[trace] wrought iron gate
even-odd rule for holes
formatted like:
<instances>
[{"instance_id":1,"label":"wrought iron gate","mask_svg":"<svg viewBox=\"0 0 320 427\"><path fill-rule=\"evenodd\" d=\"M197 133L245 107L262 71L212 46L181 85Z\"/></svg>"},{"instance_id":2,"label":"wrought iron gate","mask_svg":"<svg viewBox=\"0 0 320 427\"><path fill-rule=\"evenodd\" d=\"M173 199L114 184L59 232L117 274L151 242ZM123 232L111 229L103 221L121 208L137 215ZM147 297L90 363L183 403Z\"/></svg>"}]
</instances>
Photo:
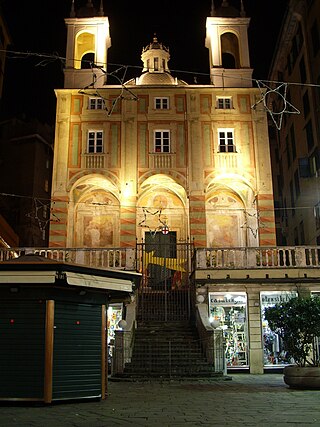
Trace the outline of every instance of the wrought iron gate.
<instances>
[{"instance_id":1,"label":"wrought iron gate","mask_svg":"<svg viewBox=\"0 0 320 427\"><path fill-rule=\"evenodd\" d=\"M190 267L193 245L186 243L176 243L176 232L170 232L167 234L158 233L154 235L150 233L146 233L145 243L138 244L138 250L140 262L140 269L143 275L142 282L138 294L138 305L137 320L143 320L161 321L188 320L191 314L191 287L189 277Z\"/></svg>"}]
</instances>

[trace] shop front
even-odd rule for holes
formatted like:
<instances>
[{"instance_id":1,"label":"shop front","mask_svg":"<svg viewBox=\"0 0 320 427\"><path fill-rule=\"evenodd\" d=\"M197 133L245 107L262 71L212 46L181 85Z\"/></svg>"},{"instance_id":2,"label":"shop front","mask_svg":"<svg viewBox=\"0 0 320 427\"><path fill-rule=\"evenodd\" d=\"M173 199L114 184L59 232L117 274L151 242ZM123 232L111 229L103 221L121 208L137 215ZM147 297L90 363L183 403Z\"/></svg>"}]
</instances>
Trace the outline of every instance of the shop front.
<instances>
[{"instance_id":1,"label":"shop front","mask_svg":"<svg viewBox=\"0 0 320 427\"><path fill-rule=\"evenodd\" d=\"M247 304L247 296L245 292L211 292L209 295L209 318L211 323L216 325L223 330L225 342L225 356L227 369L248 368L249 364L248 343L248 327Z\"/></svg>"},{"instance_id":2,"label":"shop front","mask_svg":"<svg viewBox=\"0 0 320 427\"><path fill-rule=\"evenodd\" d=\"M262 331L263 357L263 361L265 369L272 368L282 367L293 362L288 356L287 353L284 349L282 340L280 336L271 330L265 318L264 313L266 307L271 307L278 303L283 303L289 301L290 299L299 296L296 291L274 291L264 291L260 292L260 305L261 309Z\"/></svg>"}]
</instances>

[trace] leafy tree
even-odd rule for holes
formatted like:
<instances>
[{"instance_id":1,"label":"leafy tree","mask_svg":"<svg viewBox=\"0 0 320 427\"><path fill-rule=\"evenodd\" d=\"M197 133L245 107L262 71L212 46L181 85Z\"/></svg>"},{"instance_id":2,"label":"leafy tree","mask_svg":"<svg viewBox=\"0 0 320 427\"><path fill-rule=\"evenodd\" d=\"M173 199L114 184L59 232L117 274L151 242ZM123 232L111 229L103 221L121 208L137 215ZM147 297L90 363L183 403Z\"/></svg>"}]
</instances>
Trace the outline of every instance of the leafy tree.
<instances>
[{"instance_id":1,"label":"leafy tree","mask_svg":"<svg viewBox=\"0 0 320 427\"><path fill-rule=\"evenodd\" d=\"M314 366L320 366L320 362L319 355L316 354L313 344L316 337L320 337L320 298L304 297L297 297L283 303L279 303L274 306L265 308L265 318L268 322L270 329L281 337L283 341L284 348L293 359L298 366L305 366L306 364Z\"/></svg>"}]
</instances>

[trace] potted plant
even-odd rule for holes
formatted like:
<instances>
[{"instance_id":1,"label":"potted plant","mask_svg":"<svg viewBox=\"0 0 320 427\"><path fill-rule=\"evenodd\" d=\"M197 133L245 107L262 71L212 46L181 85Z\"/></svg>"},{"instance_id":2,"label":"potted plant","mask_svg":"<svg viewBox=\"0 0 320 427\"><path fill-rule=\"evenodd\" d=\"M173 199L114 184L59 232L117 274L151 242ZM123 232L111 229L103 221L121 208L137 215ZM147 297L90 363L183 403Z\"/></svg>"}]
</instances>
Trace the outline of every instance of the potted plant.
<instances>
[{"instance_id":1,"label":"potted plant","mask_svg":"<svg viewBox=\"0 0 320 427\"><path fill-rule=\"evenodd\" d=\"M292 360L294 365L284 367L284 380L287 385L294 388L320 388L320 364L319 347L317 348L318 337L320 337L320 298L306 297L296 297L282 303L278 303L274 306L266 308L264 314L270 328L274 332L279 335L283 342L284 349Z\"/></svg>"}]
</instances>

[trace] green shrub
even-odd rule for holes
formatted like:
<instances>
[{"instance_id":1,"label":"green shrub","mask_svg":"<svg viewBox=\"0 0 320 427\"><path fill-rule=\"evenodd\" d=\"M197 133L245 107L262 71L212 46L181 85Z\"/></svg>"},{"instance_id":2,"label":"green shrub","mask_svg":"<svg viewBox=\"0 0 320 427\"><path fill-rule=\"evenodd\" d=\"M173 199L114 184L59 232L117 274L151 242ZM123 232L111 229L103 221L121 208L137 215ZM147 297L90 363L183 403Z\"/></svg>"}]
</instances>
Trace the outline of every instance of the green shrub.
<instances>
[{"instance_id":1,"label":"green shrub","mask_svg":"<svg viewBox=\"0 0 320 427\"><path fill-rule=\"evenodd\" d=\"M320 298L302 297L297 297L283 303L279 303L274 306L265 308L265 318L268 322L270 329L281 337L283 341L284 348L293 359L298 366L303 366L307 365L320 366L319 354L315 351L314 346L315 338L320 336Z\"/></svg>"}]
</instances>

